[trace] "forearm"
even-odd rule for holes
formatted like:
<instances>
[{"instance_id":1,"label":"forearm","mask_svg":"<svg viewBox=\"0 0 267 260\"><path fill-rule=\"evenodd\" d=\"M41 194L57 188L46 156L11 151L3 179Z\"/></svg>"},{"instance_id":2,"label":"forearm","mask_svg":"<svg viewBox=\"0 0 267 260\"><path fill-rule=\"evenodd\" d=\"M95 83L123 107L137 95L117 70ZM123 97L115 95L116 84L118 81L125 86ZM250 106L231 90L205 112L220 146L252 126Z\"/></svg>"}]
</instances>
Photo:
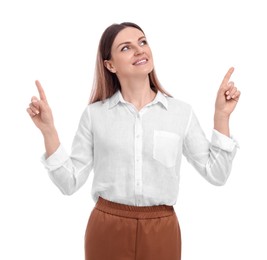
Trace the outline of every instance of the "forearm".
<instances>
[{"instance_id":1,"label":"forearm","mask_svg":"<svg viewBox=\"0 0 267 260\"><path fill-rule=\"evenodd\" d=\"M54 127L50 129L45 131L46 132L42 132L44 140L45 147L46 153L46 158L47 158L55 152L58 148L60 144L60 143L57 131L55 128L56 127Z\"/></svg>"},{"instance_id":2,"label":"forearm","mask_svg":"<svg viewBox=\"0 0 267 260\"><path fill-rule=\"evenodd\" d=\"M222 115L222 114L215 111L214 118L214 129L223 134L229 137L230 137L230 131L229 124L230 116Z\"/></svg>"}]
</instances>

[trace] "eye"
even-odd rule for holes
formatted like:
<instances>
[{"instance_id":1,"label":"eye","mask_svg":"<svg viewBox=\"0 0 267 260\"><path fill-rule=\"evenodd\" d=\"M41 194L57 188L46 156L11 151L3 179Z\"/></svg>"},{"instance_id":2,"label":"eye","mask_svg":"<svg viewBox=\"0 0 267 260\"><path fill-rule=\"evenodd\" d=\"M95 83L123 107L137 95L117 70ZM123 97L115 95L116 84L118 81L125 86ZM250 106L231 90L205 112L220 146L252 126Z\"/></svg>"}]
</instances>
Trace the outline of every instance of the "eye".
<instances>
[{"instance_id":1,"label":"eye","mask_svg":"<svg viewBox=\"0 0 267 260\"><path fill-rule=\"evenodd\" d=\"M148 44L147 41L148 40L143 40L140 42L140 46L143 46Z\"/></svg>"},{"instance_id":2,"label":"eye","mask_svg":"<svg viewBox=\"0 0 267 260\"><path fill-rule=\"evenodd\" d=\"M127 45L125 46L120 50L122 51L126 51L131 48Z\"/></svg>"}]
</instances>

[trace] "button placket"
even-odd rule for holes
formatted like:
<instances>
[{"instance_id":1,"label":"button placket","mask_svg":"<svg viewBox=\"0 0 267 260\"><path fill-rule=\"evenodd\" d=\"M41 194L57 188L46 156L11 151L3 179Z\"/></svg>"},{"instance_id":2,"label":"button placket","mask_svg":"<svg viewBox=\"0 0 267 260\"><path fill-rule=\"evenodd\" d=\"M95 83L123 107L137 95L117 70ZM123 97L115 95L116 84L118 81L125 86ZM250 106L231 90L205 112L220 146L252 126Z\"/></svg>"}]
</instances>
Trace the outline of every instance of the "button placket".
<instances>
[{"instance_id":1,"label":"button placket","mask_svg":"<svg viewBox=\"0 0 267 260\"><path fill-rule=\"evenodd\" d=\"M136 115L135 122L135 132L134 137L135 135L135 188L136 204L140 206L142 194L142 126L141 117L139 113Z\"/></svg>"}]
</instances>

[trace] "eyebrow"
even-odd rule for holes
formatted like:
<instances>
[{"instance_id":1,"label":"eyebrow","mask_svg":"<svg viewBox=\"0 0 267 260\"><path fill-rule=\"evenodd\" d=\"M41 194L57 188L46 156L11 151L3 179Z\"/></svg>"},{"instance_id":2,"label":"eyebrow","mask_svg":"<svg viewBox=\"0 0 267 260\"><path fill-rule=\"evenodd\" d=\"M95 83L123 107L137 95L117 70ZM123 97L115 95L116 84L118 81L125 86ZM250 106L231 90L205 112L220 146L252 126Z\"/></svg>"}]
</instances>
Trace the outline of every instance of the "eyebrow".
<instances>
[{"instance_id":1,"label":"eyebrow","mask_svg":"<svg viewBox=\"0 0 267 260\"><path fill-rule=\"evenodd\" d=\"M118 48L122 45L126 44L130 44L132 42L126 41L128 42L123 42L118 45L117 48ZM138 39L139 42L141 39L146 39L146 37L144 36L142 36L139 38Z\"/></svg>"}]
</instances>

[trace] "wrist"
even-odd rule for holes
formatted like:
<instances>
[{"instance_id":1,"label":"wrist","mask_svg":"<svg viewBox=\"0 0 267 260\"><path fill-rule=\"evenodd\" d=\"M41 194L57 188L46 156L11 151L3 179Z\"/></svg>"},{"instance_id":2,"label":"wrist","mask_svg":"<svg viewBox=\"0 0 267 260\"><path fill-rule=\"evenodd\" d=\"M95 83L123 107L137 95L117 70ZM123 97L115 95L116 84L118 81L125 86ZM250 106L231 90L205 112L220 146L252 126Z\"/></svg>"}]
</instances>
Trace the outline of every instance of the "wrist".
<instances>
[{"instance_id":1,"label":"wrist","mask_svg":"<svg viewBox=\"0 0 267 260\"><path fill-rule=\"evenodd\" d=\"M227 136L230 136L229 121L230 117L224 114L219 113L215 113L214 118L214 129Z\"/></svg>"},{"instance_id":2,"label":"wrist","mask_svg":"<svg viewBox=\"0 0 267 260\"><path fill-rule=\"evenodd\" d=\"M53 136L57 136L57 131L55 127L56 126L51 126L49 127L48 127L44 129L41 130L41 132L44 138Z\"/></svg>"},{"instance_id":3,"label":"wrist","mask_svg":"<svg viewBox=\"0 0 267 260\"><path fill-rule=\"evenodd\" d=\"M222 112L216 111L215 112L214 117L214 121L222 121L229 122L230 118L230 115Z\"/></svg>"}]
</instances>

